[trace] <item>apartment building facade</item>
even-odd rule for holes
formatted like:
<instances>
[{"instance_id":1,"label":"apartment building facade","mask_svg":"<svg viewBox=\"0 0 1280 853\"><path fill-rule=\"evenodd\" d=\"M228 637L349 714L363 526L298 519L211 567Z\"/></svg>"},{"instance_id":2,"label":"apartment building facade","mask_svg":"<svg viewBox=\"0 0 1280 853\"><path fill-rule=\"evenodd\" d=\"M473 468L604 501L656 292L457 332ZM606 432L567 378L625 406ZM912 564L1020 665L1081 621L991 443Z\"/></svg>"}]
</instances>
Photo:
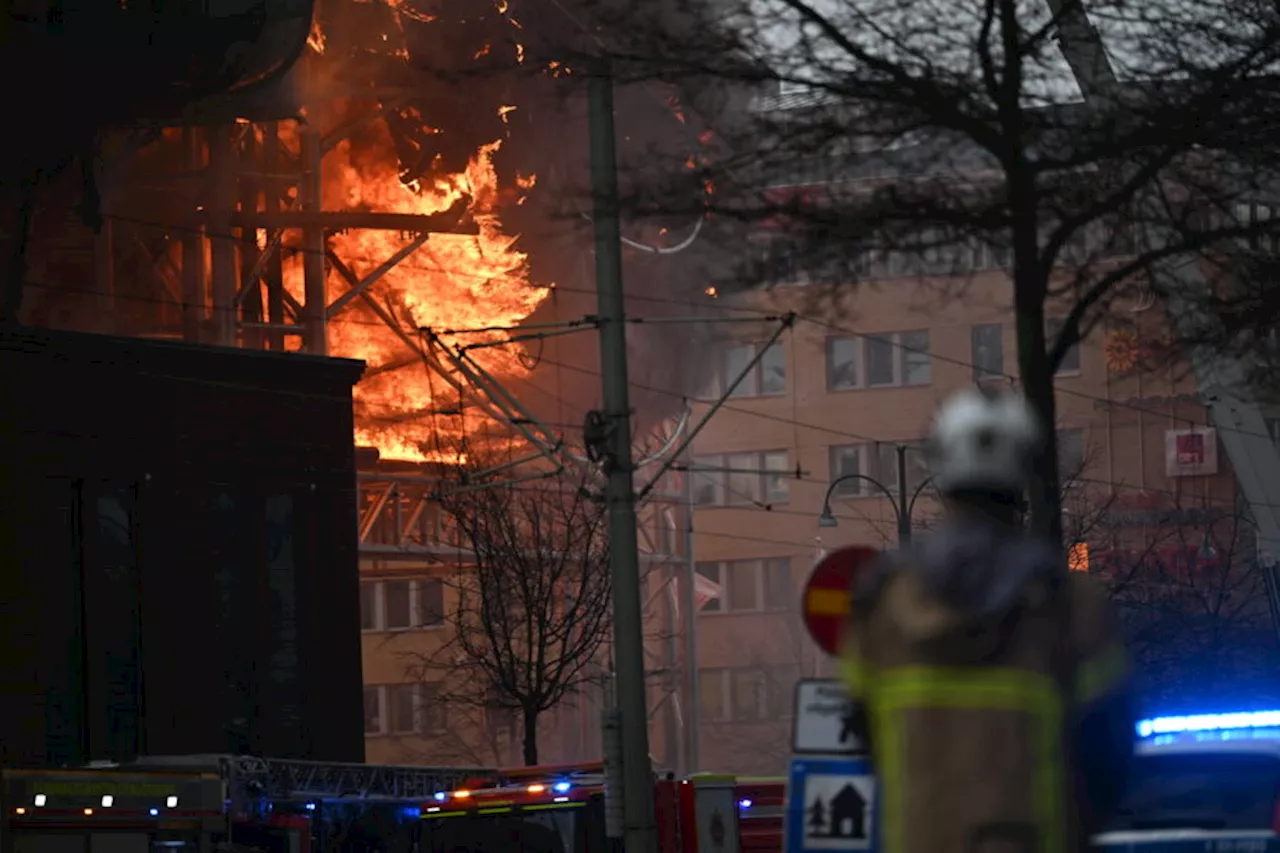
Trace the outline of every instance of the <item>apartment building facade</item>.
<instances>
[{"instance_id":1,"label":"apartment building facade","mask_svg":"<svg viewBox=\"0 0 1280 853\"><path fill-rule=\"evenodd\" d=\"M938 404L953 390L976 383L1016 386L1015 340L1007 277L999 268L977 274L960 290L885 270L877 281L850 288L843 302L816 316L805 287L784 287L723 308L726 316L761 317L796 309L800 316L761 354L761 346L777 329L777 321L726 324L736 335L708 349L718 388L726 387L758 353L760 358L694 441L686 477L672 471L640 517L640 539L646 567L652 753L661 765L679 769L768 774L782 772L788 756L795 680L833 674L832 662L813 646L799 619L800 590L816 556L825 550L855 543L886 547L897 541L897 448L903 445L912 528L924 531L938 514L920 444ZM1073 552L1075 568L1101 569L1115 550L1154 548L1167 563L1196 561L1216 518L1232 513L1237 488L1189 372L1164 358L1165 327L1153 299L1137 290L1115 310L1118 322L1099 326L1065 359L1057 379L1066 533L1081 546ZM378 521L362 526L361 601L368 761L392 763L519 763L519 722L511 713L443 702L435 677L415 664L449 646L453 600L450 580L473 558L430 500L419 508L408 480L397 491L400 523L387 502ZM589 691L543 717L542 761L588 760L600 756L600 691ZM838 480L829 500L836 527L818 525L829 487ZM715 393L693 405L694 420L707 411ZM607 645L598 668L602 686L608 685ZM695 567L691 585L684 574L691 554ZM430 543L409 554L406 542ZM417 527L406 537L405 518Z\"/></svg>"},{"instance_id":2,"label":"apartment building facade","mask_svg":"<svg viewBox=\"0 0 1280 853\"><path fill-rule=\"evenodd\" d=\"M797 615L802 585L818 554L851 543L890 547L897 539L897 448L903 445L911 525L924 530L939 511L927 484L928 470L919 447L937 405L957 388L978 383L1016 385L1016 350L1008 281L1003 271L978 273L962 288L940 288L937 281L888 277L853 288L836 308L816 317L806 311L806 288L779 288L742 306L739 317L797 309L799 318L759 359L699 437L694 448L694 548L703 602L698 614L700 763L706 770L781 773L789 748L794 679L831 674L831 664L805 636ZM1101 325L1064 360L1057 379L1058 424L1067 535L1076 541L1072 568L1097 570L1117 552L1147 548L1165 562L1186 561L1209 540L1213 520L1235 509L1236 487L1188 371L1162 357L1163 324L1150 296L1136 291L1117 311L1123 322ZM715 355L719 388L735 379L777 327L762 323L718 348ZM837 526L818 526L831 485L830 509Z\"/></svg>"},{"instance_id":3,"label":"apartment building facade","mask_svg":"<svg viewBox=\"0 0 1280 853\"><path fill-rule=\"evenodd\" d=\"M475 619L479 594L496 603L499 592L476 580L476 549L435 497L441 484L429 467L393 463L368 466L361 472L363 502L360 526L360 617L362 645L364 727L367 762L382 764L427 764L439 766L509 766L523 762L523 719L510 706L513 694L499 691L489 698L460 688L459 679L478 678L465 659L478 642L458 643L458 626ZM688 558L689 503L686 477L672 470L662 477L639 513L638 534L645 591L646 667L649 672L655 759L672 768L684 765L685 629L689 615L681 603ZM584 666L561 703L539 715L538 757L541 764L598 760L601 754L601 715L610 682L612 637L608 620L590 628L602 641L594 656L570 659L565 666ZM553 612L553 623L538 630L555 652L562 635L599 614L584 611L578 620ZM542 532L548 546L565 531L556 529ZM506 627L518 635L523 623L517 614ZM568 521L579 524L594 510L586 509ZM514 594L513 609L530 600ZM608 571L608 565L594 564L590 572ZM541 520L554 527L562 522L550 516ZM471 596L468 604L460 606L460 595ZM530 571L537 571L537 559L530 558Z\"/></svg>"}]
</instances>

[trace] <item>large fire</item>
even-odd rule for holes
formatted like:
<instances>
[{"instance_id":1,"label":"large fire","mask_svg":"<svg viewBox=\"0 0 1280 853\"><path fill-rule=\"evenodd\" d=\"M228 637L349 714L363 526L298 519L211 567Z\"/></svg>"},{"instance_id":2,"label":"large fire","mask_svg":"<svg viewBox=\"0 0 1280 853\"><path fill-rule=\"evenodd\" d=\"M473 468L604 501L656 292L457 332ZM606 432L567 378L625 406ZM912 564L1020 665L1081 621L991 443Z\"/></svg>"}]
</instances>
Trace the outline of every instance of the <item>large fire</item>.
<instances>
[{"instance_id":1,"label":"large fire","mask_svg":"<svg viewBox=\"0 0 1280 853\"><path fill-rule=\"evenodd\" d=\"M551 292L528 281L527 256L517 247L518 237L503 232L499 207L523 202L522 193L533 186L533 176L517 176L514 187L500 187L493 159L503 140L480 146L463 172L439 174L407 184L402 179L394 141L384 120L380 119L360 134L358 146L345 139L323 159L323 209L416 214L442 213L464 198L478 235L432 233L426 243L402 260L366 291L383 310L377 312L363 299L352 300L329 324L330 353L366 361L369 370L356 389L357 444L376 447L384 457L412 461L458 458L460 437L473 432L484 416L427 365L410 343L426 344L419 329L442 331L513 326L528 317ZM355 229L332 236L328 246L356 276L365 277L410 243L414 237L391 231ZM514 344L475 349L470 356L501 380L527 373ZM301 261L296 257L286 273L287 285L297 298L302 295ZM347 281L335 271L327 279L330 304L350 289ZM460 337L466 343L502 341L509 336L503 330ZM315 54L323 52L324 35L316 30L310 43ZM424 127L448 117L423 117ZM494 105L503 118L513 107Z\"/></svg>"}]
</instances>

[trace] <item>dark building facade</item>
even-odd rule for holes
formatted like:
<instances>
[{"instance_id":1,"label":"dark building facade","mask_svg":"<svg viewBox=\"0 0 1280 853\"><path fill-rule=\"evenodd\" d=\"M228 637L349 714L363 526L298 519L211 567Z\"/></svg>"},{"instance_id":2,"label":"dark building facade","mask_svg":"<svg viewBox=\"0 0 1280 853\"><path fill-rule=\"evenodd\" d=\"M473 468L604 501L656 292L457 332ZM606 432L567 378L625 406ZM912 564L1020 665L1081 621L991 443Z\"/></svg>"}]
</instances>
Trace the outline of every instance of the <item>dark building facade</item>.
<instances>
[{"instance_id":1,"label":"dark building facade","mask_svg":"<svg viewBox=\"0 0 1280 853\"><path fill-rule=\"evenodd\" d=\"M0 329L0 621L6 631L0 650L0 762L57 765L151 754L233 753L352 762L363 761L355 478L351 388L364 368L360 362L48 331Z\"/></svg>"}]
</instances>

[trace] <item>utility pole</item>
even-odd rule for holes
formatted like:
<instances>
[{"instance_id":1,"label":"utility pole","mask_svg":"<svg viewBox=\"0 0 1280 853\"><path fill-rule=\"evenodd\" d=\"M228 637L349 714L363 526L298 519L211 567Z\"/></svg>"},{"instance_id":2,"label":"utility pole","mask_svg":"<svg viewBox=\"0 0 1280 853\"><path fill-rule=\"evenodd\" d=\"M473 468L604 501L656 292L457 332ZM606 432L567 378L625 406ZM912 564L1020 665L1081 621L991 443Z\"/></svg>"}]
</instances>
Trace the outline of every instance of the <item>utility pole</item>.
<instances>
[{"instance_id":1,"label":"utility pole","mask_svg":"<svg viewBox=\"0 0 1280 853\"><path fill-rule=\"evenodd\" d=\"M603 461L608 478L606 495L609 513L612 583L616 705L620 723L624 853L656 853L654 786L649 747L641 594L632 461L625 318L623 294L612 75L607 57L600 59L589 80L589 138L593 209L605 433Z\"/></svg>"}]
</instances>

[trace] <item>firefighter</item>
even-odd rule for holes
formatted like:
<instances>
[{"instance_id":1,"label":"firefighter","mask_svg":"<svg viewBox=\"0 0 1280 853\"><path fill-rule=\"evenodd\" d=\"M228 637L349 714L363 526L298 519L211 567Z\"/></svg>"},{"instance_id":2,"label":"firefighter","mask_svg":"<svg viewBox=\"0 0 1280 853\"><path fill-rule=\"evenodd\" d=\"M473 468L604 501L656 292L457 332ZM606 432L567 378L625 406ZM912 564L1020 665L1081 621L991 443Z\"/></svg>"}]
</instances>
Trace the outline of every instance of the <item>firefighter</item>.
<instances>
[{"instance_id":1,"label":"firefighter","mask_svg":"<svg viewBox=\"0 0 1280 853\"><path fill-rule=\"evenodd\" d=\"M846 680L858 704L858 730L868 743L880 790L880 840L885 853L1077 853L1119 802L1132 749L1133 726L1126 655L1115 616L1102 590L1086 574L1069 572L1061 550L1024 532L1022 516L1033 456L1044 437L1035 415L1022 397L966 390L948 400L937 415L927 447L933 481L942 499L945 517L937 530L886 556L855 585L842 662Z\"/></svg>"}]
</instances>

